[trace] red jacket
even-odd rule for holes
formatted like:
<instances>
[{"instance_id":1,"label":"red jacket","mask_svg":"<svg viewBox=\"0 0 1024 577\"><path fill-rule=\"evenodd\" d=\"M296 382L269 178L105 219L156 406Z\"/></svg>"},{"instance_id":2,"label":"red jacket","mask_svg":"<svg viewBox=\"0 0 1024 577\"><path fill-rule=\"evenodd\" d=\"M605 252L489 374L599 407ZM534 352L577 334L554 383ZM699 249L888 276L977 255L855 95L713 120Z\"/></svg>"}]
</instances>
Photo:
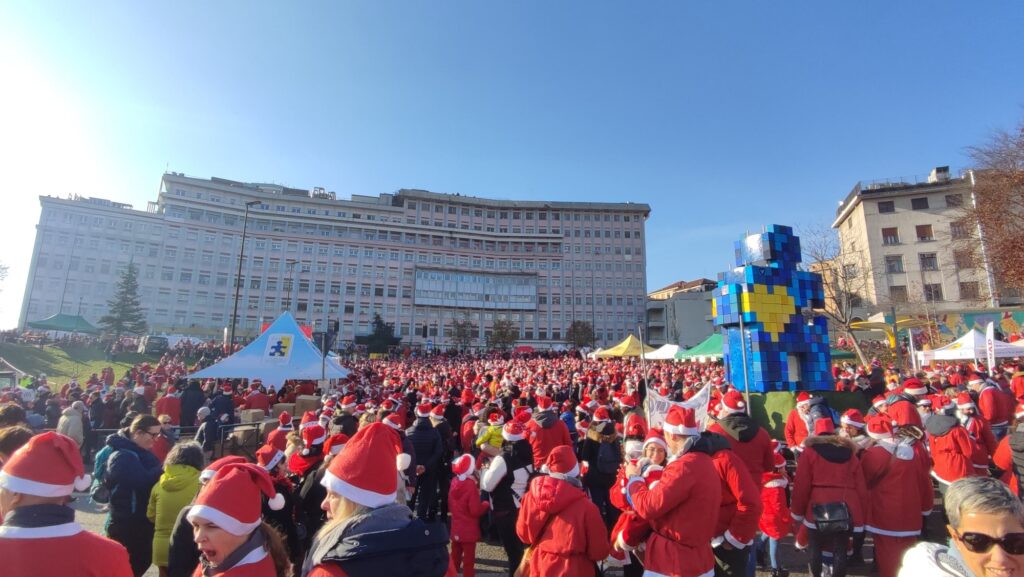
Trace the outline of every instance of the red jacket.
<instances>
[{"instance_id":1,"label":"red jacket","mask_svg":"<svg viewBox=\"0 0 1024 577\"><path fill-rule=\"evenodd\" d=\"M965 428L955 421L955 417L947 417L936 415L929 420L928 442L932 460L932 475L941 483L947 485L961 478L976 475L972 460L975 449L974 443ZM940 428L937 419L944 419L951 421Z\"/></svg>"},{"instance_id":2,"label":"red jacket","mask_svg":"<svg viewBox=\"0 0 1024 577\"><path fill-rule=\"evenodd\" d=\"M476 481L471 477L461 480L455 476L451 481L448 499L448 506L451 513L451 526L450 537L453 542L468 543L474 543L480 540L479 518L489 510L489 502L481 499Z\"/></svg>"},{"instance_id":3,"label":"red jacket","mask_svg":"<svg viewBox=\"0 0 1024 577\"><path fill-rule=\"evenodd\" d=\"M786 488L789 483L787 478L784 474L775 472L765 472L762 477L761 500L762 510L758 525L760 531L769 537L777 540L785 537L792 531L793 521L786 497Z\"/></svg>"},{"instance_id":4,"label":"red jacket","mask_svg":"<svg viewBox=\"0 0 1024 577\"><path fill-rule=\"evenodd\" d=\"M808 435L808 430L805 422L797 409L793 409L788 416L784 429L784 437L787 445L792 449L799 449Z\"/></svg>"},{"instance_id":5,"label":"red jacket","mask_svg":"<svg viewBox=\"0 0 1024 577\"><path fill-rule=\"evenodd\" d=\"M863 505L867 497L863 474L856 454L859 449L851 440L835 435L809 437L805 442L806 450L799 456L792 495L792 517L811 529L816 528L812 511L812 505L841 501L846 502L855 532L863 531L865 520L865 510Z\"/></svg>"},{"instance_id":6,"label":"red jacket","mask_svg":"<svg viewBox=\"0 0 1024 577\"><path fill-rule=\"evenodd\" d=\"M976 450L973 456L972 460L976 468L983 469L987 472L989 461L996 449L997 443L989 425L984 419L974 416L967 418L963 425L971 437L975 442Z\"/></svg>"},{"instance_id":7,"label":"red jacket","mask_svg":"<svg viewBox=\"0 0 1024 577\"><path fill-rule=\"evenodd\" d=\"M527 439L531 446L535 468L539 469L546 461L548 456L553 449L559 446L571 446L571 438L567 427L555 411L544 411L536 413L527 423Z\"/></svg>"},{"instance_id":8,"label":"red jacket","mask_svg":"<svg viewBox=\"0 0 1024 577\"><path fill-rule=\"evenodd\" d=\"M1010 388L1013 395L1018 401L1024 398L1024 372L1016 372L1013 376L1010 382Z\"/></svg>"},{"instance_id":9,"label":"red jacket","mask_svg":"<svg viewBox=\"0 0 1024 577\"><path fill-rule=\"evenodd\" d=\"M171 424L176 426L180 425L181 407L181 397L165 395L157 400L155 404L155 413L157 416L167 414L171 419Z\"/></svg>"},{"instance_id":10,"label":"red jacket","mask_svg":"<svg viewBox=\"0 0 1024 577\"><path fill-rule=\"evenodd\" d=\"M721 500L721 484L711 458L707 454L690 451L674 459L667 465L659 482L650 489L643 483L635 480L629 483L627 490L636 512L651 524L653 531L646 543L645 566L647 570L670 577L703 577L714 570L715 560L711 546Z\"/></svg>"},{"instance_id":11,"label":"red jacket","mask_svg":"<svg viewBox=\"0 0 1024 577\"><path fill-rule=\"evenodd\" d=\"M922 516L930 513L933 508L933 489L929 474L929 463L912 446L884 441L864 451L861 457L861 465L869 497L867 501L867 530L875 534L897 537L919 536L922 525Z\"/></svg>"},{"instance_id":12,"label":"red jacket","mask_svg":"<svg viewBox=\"0 0 1024 577\"><path fill-rule=\"evenodd\" d=\"M1014 399L1009 395L1003 392L998 386L990 385L984 385L978 395L978 410L981 416L985 418L991 426L999 426L1008 424L1011 419L1014 409Z\"/></svg>"},{"instance_id":13,"label":"red jacket","mask_svg":"<svg viewBox=\"0 0 1024 577\"><path fill-rule=\"evenodd\" d=\"M728 440L732 449L745 465L756 487L764 472L771 472L774 467L774 456L769 435L762 427L745 414L729 415L708 427L709 431L720 434Z\"/></svg>"},{"instance_id":14,"label":"red jacket","mask_svg":"<svg viewBox=\"0 0 1024 577\"><path fill-rule=\"evenodd\" d=\"M266 443L281 451L285 451L287 447L287 435L292 432L292 429L284 430L280 428L276 428L269 432L267 436Z\"/></svg>"},{"instance_id":15,"label":"red jacket","mask_svg":"<svg viewBox=\"0 0 1024 577\"><path fill-rule=\"evenodd\" d=\"M70 524L36 528L33 536L23 528L4 525L0 531L0 557L3 561L2 575L20 576L35 575L89 577L132 577L127 551L121 544L83 529L75 522ZM67 536L44 536L48 529L57 532L63 530L74 534Z\"/></svg>"},{"instance_id":16,"label":"red jacket","mask_svg":"<svg viewBox=\"0 0 1024 577\"><path fill-rule=\"evenodd\" d=\"M741 548L749 545L756 534L761 511L761 506L758 488L738 455L728 447L728 442L719 435L712 434L701 439L711 444L708 448L721 484L721 498L717 523L715 530L715 546L723 540L734 547Z\"/></svg>"},{"instance_id":17,"label":"red jacket","mask_svg":"<svg viewBox=\"0 0 1024 577\"><path fill-rule=\"evenodd\" d=\"M529 575L533 577L542 577L555 575L570 577L590 577L594 575L595 562L603 560L608 556L610 550L607 533L600 512L580 487L567 480L543 475L533 480L522 501L516 525L517 536L525 544L534 546Z\"/></svg>"},{"instance_id":18,"label":"red jacket","mask_svg":"<svg viewBox=\"0 0 1024 577\"><path fill-rule=\"evenodd\" d=\"M258 391L254 391L248 395L245 399L243 406L244 409L258 409L263 410L265 415L269 415L271 413L270 408L270 399L268 395Z\"/></svg>"},{"instance_id":19,"label":"red jacket","mask_svg":"<svg viewBox=\"0 0 1024 577\"><path fill-rule=\"evenodd\" d=\"M901 397L887 406L887 414L895 425L900 426L905 426L912 425L923 429L922 419L915 403Z\"/></svg>"},{"instance_id":20,"label":"red jacket","mask_svg":"<svg viewBox=\"0 0 1024 577\"><path fill-rule=\"evenodd\" d=\"M260 550L257 550L244 557L241 562L223 572L217 573L218 577L277 577L277 572L273 559L266 551L262 551L264 556L260 557ZM193 577L205 577L203 566L200 562L193 573Z\"/></svg>"},{"instance_id":21,"label":"red jacket","mask_svg":"<svg viewBox=\"0 0 1024 577\"><path fill-rule=\"evenodd\" d=\"M1000 480L1007 484L1014 494L1018 494L1019 487L1012 460L1012 451L1009 445L1009 434L1000 440L994 453L992 459L994 465L1004 472L1000 477Z\"/></svg>"},{"instance_id":22,"label":"red jacket","mask_svg":"<svg viewBox=\"0 0 1024 577\"><path fill-rule=\"evenodd\" d=\"M464 452L470 453L477 435L474 434L474 425L478 422L478 418L467 418L461 424L460 434L461 446Z\"/></svg>"}]
</instances>

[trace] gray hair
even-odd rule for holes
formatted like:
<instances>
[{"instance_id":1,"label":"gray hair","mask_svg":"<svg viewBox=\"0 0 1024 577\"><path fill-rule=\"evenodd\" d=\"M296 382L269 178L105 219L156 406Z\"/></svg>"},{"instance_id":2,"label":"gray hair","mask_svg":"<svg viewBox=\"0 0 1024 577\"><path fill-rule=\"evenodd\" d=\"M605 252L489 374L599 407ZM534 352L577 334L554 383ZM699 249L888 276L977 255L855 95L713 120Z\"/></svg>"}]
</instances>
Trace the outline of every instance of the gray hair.
<instances>
[{"instance_id":1,"label":"gray hair","mask_svg":"<svg viewBox=\"0 0 1024 577\"><path fill-rule=\"evenodd\" d=\"M945 495L945 510L951 526L955 529L959 528L960 520L963 515L974 513L1003 514L1008 513L1024 526L1024 503L1014 495L1004 483L996 479L987 477L968 477L956 481L951 484Z\"/></svg>"},{"instance_id":2,"label":"gray hair","mask_svg":"<svg viewBox=\"0 0 1024 577\"><path fill-rule=\"evenodd\" d=\"M205 466L205 456L201 446L195 442L186 442L177 444L170 450L165 460L165 465L182 465L189 466L201 471Z\"/></svg>"}]
</instances>

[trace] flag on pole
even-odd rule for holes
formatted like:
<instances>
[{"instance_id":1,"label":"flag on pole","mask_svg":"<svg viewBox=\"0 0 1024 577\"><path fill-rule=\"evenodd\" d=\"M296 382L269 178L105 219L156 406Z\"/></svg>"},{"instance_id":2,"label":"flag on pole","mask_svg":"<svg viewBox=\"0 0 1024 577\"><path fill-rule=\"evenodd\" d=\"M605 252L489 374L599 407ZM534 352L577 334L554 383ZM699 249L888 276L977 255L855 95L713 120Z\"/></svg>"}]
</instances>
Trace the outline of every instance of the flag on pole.
<instances>
[{"instance_id":1,"label":"flag on pole","mask_svg":"<svg viewBox=\"0 0 1024 577\"><path fill-rule=\"evenodd\" d=\"M987 357L986 362L990 378L994 378L996 367L994 326L994 322L989 322L986 328L985 343Z\"/></svg>"}]
</instances>

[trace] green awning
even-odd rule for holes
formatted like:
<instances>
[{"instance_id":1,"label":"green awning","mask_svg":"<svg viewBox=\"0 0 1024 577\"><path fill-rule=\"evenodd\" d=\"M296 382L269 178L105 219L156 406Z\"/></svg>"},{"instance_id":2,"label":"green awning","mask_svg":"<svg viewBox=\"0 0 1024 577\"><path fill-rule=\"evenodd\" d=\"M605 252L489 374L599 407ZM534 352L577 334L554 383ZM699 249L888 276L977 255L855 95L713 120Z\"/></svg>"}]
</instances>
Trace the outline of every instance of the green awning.
<instances>
[{"instance_id":1,"label":"green awning","mask_svg":"<svg viewBox=\"0 0 1024 577\"><path fill-rule=\"evenodd\" d=\"M856 353L852 351L841 350L835 349L831 349L831 360L849 360L856 359L857 357Z\"/></svg>"},{"instance_id":2,"label":"green awning","mask_svg":"<svg viewBox=\"0 0 1024 577\"><path fill-rule=\"evenodd\" d=\"M79 315L71 315L59 313L50 317L36 321L29 321L25 324L30 328L39 330L71 332L75 333L98 334L100 331Z\"/></svg>"},{"instance_id":3,"label":"green awning","mask_svg":"<svg viewBox=\"0 0 1024 577\"><path fill-rule=\"evenodd\" d=\"M674 355L677 360L714 359L721 359L723 355L723 338L721 333L714 333L702 342L692 348L685 350L681 350Z\"/></svg>"}]
</instances>

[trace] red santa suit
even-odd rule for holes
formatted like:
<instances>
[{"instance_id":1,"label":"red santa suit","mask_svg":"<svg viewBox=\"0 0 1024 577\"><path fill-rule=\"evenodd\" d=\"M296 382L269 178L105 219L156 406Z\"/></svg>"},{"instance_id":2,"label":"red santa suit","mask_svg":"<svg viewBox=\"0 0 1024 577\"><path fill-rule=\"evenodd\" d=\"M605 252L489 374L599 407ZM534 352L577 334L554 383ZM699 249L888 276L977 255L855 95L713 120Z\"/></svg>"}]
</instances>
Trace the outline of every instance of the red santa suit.
<instances>
[{"instance_id":1,"label":"red santa suit","mask_svg":"<svg viewBox=\"0 0 1024 577\"><path fill-rule=\"evenodd\" d=\"M1009 444L1010 435L1008 435L1000 440L994 453L992 459L994 465L1003 472L999 479L1005 483L1016 496L1019 492L1018 480L1016 475L1012 458L1012 450Z\"/></svg>"},{"instance_id":2,"label":"red santa suit","mask_svg":"<svg viewBox=\"0 0 1024 577\"><path fill-rule=\"evenodd\" d=\"M981 416L993 427L1004 427L1008 425L1014 409L1014 402L1011 396L1003 392L998 386L988 383L983 386L978 395L978 410Z\"/></svg>"},{"instance_id":3,"label":"red santa suit","mask_svg":"<svg viewBox=\"0 0 1024 577\"><path fill-rule=\"evenodd\" d=\"M269 432L267 436L266 443L281 451L286 451L287 445L287 437L293 430L292 418L288 412L283 412L278 416L279 426L275 429Z\"/></svg>"},{"instance_id":4,"label":"red santa suit","mask_svg":"<svg viewBox=\"0 0 1024 577\"><path fill-rule=\"evenodd\" d=\"M571 446L572 442L568 428L553 409L539 410L526 424L527 433L526 437L532 449L534 463L534 467L538 469L545 463L552 450L559 446Z\"/></svg>"},{"instance_id":5,"label":"red santa suit","mask_svg":"<svg viewBox=\"0 0 1024 577\"><path fill-rule=\"evenodd\" d=\"M964 427L959 424L956 417L936 414L930 418L928 424L928 444L932 461L932 475L941 485L947 485L961 478L976 475L972 460L976 446Z\"/></svg>"},{"instance_id":6,"label":"red santa suit","mask_svg":"<svg viewBox=\"0 0 1024 577\"><path fill-rule=\"evenodd\" d=\"M928 471L929 465L911 445L897 443L891 439L879 439L874 446L864 452L861 459L861 465L869 494L866 529L873 534L880 577L896 577L904 552L917 542L922 524L922 516L930 513L933 507L933 491Z\"/></svg>"},{"instance_id":7,"label":"red santa suit","mask_svg":"<svg viewBox=\"0 0 1024 577\"><path fill-rule=\"evenodd\" d=\"M786 497L786 488L789 484L786 476L783 472L767 471L762 476L761 483L762 487L760 492L762 510L758 525L759 530L772 539L779 540L785 537L792 531L793 521Z\"/></svg>"},{"instance_id":8,"label":"red santa suit","mask_svg":"<svg viewBox=\"0 0 1024 577\"><path fill-rule=\"evenodd\" d=\"M887 413L896 426L915 426L918 428L924 428L920 414L917 409L916 398L904 393L898 393L887 398Z\"/></svg>"},{"instance_id":9,"label":"red santa suit","mask_svg":"<svg viewBox=\"0 0 1024 577\"><path fill-rule=\"evenodd\" d=\"M802 449L804 441L808 436L808 424L804 417L797 409L793 409L788 416L784 428L784 437L787 444L791 449L798 451Z\"/></svg>"},{"instance_id":10,"label":"red santa suit","mask_svg":"<svg viewBox=\"0 0 1024 577\"><path fill-rule=\"evenodd\" d=\"M865 524L864 505L867 496L862 472L856 454L858 447L848 439L834 435L810 436L804 443L806 450L799 456L792 495L792 517L810 529L816 529L812 511L813 505L817 504L842 501L847 503L854 532L862 532Z\"/></svg>"},{"instance_id":11,"label":"red santa suit","mask_svg":"<svg viewBox=\"0 0 1024 577\"><path fill-rule=\"evenodd\" d=\"M167 414L171 419L171 424L176 426L180 425L181 409L181 402L180 398L172 394L167 394L157 400L155 404L155 412L157 416Z\"/></svg>"},{"instance_id":12,"label":"red santa suit","mask_svg":"<svg viewBox=\"0 0 1024 577\"><path fill-rule=\"evenodd\" d=\"M275 565L272 558L266 550L261 547L249 553L230 568L222 572L215 573L219 577L276 577L277 573ZM204 577L204 572L202 562L196 568L192 577Z\"/></svg>"},{"instance_id":13,"label":"red santa suit","mask_svg":"<svg viewBox=\"0 0 1024 577\"><path fill-rule=\"evenodd\" d=\"M965 415L961 420L962 424L975 444L975 450L972 455L972 461L979 474L986 474L991 456L995 452L997 445L995 438L987 422L982 419L972 415Z\"/></svg>"},{"instance_id":14,"label":"red santa suit","mask_svg":"<svg viewBox=\"0 0 1024 577\"><path fill-rule=\"evenodd\" d=\"M243 408L248 410L255 409L263 410L265 414L270 414L270 396L257 390L253 390L246 398L243 404Z\"/></svg>"},{"instance_id":15,"label":"red santa suit","mask_svg":"<svg viewBox=\"0 0 1024 577\"><path fill-rule=\"evenodd\" d=\"M764 429L744 413L729 415L710 425L708 431L717 433L726 439L735 453L745 465L752 480L759 480L764 473L773 470L774 456L770 437Z\"/></svg>"},{"instance_id":16,"label":"red santa suit","mask_svg":"<svg viewBox=\"0 0 1024 577\"><path fill-rule=\"evenodd\" d=\"M714 466L721 483L721 498L713 545L717 547L724 542L728 542L734 549L749 546L756 534L761 511L761 505L757 487L739 456L729 448L728 442L720 435L712 434L704 434L701 440L701 449L705 450L711 455Z\"/></svg>"},{"instance_id":17,"label":"red santa suit","mask_svg":"<svg viewBox=\"0 0 1024 577\"><path fill-rule=\"evenodd\" d=\"M489 501L481 500L478 486L472 475L475 468L473 458L465 453L453 463L452 468L456 476L451 482L448 497L448 506L451 513L451 564L462 569L463 577L473 577L475 573L475 555L476 545L480 538L479 518L489 510Z\"/></svg>"}]
</instances>

